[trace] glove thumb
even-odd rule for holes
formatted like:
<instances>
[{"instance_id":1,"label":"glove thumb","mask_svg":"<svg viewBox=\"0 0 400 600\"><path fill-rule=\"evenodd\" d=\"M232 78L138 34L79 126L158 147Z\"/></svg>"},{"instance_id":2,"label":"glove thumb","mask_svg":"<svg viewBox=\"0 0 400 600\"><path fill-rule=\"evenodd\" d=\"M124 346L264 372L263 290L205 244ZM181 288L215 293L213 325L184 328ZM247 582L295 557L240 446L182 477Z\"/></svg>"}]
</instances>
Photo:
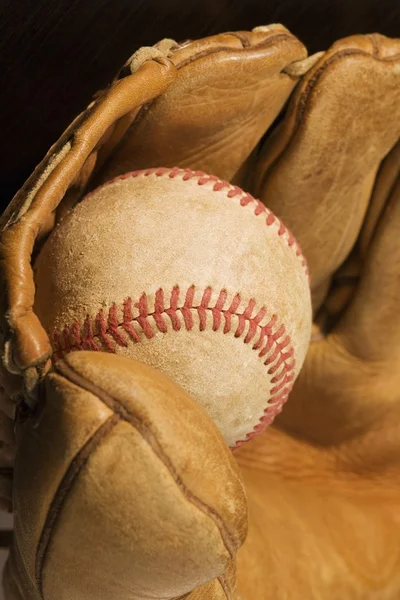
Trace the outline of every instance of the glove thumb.
<instances>
[{"instance_id":1,"label":"glove thumb","mask_svg":"<svg viewBox=\"0 0 400 600\"><path fill-rule=\"evenodd\" d=\"M236 463L222 437L203 409L181 388L153 368L121 356L86 351L72 353L57 363L45 379L39 404L34 415L17 425L17 451L14 482L15 538L4 581L7 600L73 600L77 598L155 600L181 597L219 577L221 586L233 587L232 574L237 550L243 542L247 528L247 512L244 490Z\"/></svg>"}]
</instances>

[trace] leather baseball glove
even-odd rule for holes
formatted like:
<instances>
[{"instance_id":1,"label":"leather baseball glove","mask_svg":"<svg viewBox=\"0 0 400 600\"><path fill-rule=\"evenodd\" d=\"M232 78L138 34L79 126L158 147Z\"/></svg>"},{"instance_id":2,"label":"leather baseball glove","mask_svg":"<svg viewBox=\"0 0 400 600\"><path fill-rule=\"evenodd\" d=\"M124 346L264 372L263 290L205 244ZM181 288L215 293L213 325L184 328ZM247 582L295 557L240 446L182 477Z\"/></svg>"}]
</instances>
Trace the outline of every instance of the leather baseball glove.
<instances>
[{"instance_id":1,"label":"leather baseball glove","mask_svg":"<svg viewBox=\"0 0 400 600\"><path fill-rule=\"evenodd\" d=\"M397 600L400 596L400 321L399 310L400 284L400 42L380 35L354 36L336 42L329 50L309 57L303 45L281 25L273 25L179 44L168 39L135 53L116 78L67 129L7 208L1 220L1 343L2 347L1 490L4 507L15 512L14 540L4 577L6 600L169 600L173 599L208 600ZM87 351L72 353L52 366L50 340L33 311L35 289L32 266L39 249L60 218L96 185L126 171L157 166L177 166L206 171L237 184L265 202L295 233L309 262L315 320L314 335L304 367L283 413L265 433L232 454L210 420L189 396L158 372L121 356Z\"/></svg>"}]
</instances>

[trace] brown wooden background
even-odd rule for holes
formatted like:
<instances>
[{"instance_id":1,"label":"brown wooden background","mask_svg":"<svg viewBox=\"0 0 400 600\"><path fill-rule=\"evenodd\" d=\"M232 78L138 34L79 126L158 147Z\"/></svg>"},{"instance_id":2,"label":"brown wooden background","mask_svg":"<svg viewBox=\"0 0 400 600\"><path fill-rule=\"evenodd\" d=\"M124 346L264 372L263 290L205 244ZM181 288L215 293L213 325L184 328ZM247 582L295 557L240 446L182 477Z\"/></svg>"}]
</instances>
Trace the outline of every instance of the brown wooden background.
<instances>
[{"instance_id":1,"label":"brown wooden background","mask_svg":"<svg viewBox=\"0 0 400 600\"><path fill-rule=\"evenodd\" d=\"M71 119L86 106L95 91L104 87L134 50L143 45L151 45L165 36L180 40L199 37L224 31L252 28L257 25L281 21L308 46L310 52L325 49L338 37L351 34L378 31L390 36L400 36L400 0L111 0L0 0L0 181L1 207L5 206Z\"/></svg>"}]
</instances>

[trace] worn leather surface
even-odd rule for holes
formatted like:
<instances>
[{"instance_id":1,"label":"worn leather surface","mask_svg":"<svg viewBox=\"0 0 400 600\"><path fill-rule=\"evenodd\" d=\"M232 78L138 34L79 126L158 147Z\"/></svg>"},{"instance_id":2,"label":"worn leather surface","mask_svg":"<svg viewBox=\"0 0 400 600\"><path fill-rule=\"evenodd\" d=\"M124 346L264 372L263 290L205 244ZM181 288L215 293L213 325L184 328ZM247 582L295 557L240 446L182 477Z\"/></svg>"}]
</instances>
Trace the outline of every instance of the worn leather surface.
<instances>
[{"instance_id":1,"label":"worn leather surface","mask_svg":"<svg viewBox=\"0 0 400 600\"><path fill-rule=\"evenodd\" d=\"M205 412L178 386L155 370L131 359L104 353L70 353L46 379L43 395L45 400L33 419L29 419L19 427L18 454L13 483L19 491L15 498L16 528L16 543L28 577L45 598L109 598L111 581L117 596L126 598L177 597L222 574L227 569L246 533L246 505L243 485L233 456ZM55 450L47 457L50 446Z\"/></svg>"},{"instance_id":2,"label":"worn leather surface","mask_svg":"<svg viewBox=\"0 0 400 600\"><path fill-rule=\"evenodd\" d=\"M2 218L0 244L2 344L3 353L1 406L7 416L1 451L4 506L10 507L10 485L15 452L9 420L18 408L14 496L16 533L4 580L7 600L108 597L206 600L300 599L397 600L400 593L399 562L399 347L399 155L398 151L400 42L377 35L348 37L315 57L307 58L304 47L279 25L252 32L227 34L178 46L168 40L136 54L117 79L66 132L17 195ZM139 168L143 156L169 167L173 157L183 166L224 175L258 195L293 228L308 258L316 319L314 337L297 383L278 423L257 440L235 452L240 474L210 422L198 414L186 395L175 405L167 393L168 414L151 411L159 404L147 382L139 399L124 389L123 381L140 382L139 374L101 354L75 360L80 383L50 366L51 344L33 309L35 288L31 263L55 223L100 181L121 170ZM105 391L148 418L148 427L160 436L161 449L173 452L174 461L206 503L220 512L234 542L227 555L214 521L178 502L157 459L136 429L120 418L112 435L91 454L59 511L50 509L62 488L62 474L73 472L87 439L110 408L98 397ZM249 534L237 556L237 585L234 593L234 557L246 531L242 479L245 486L249 512ZM178 435L185 412L194 410L189 436ZM125 477L131 472L140 479L130 488ZM159 492L168 508L160 518ZM87 390L93 378L105 388ZM124 458L115 464L114 447ZM210 442L202 446L202 431Z\"/></svg>"},{"instance_id":3,"label":"worn leather surface","mask_svg":"<svg viewBox=\"0 0 400 600\"><path fill-rule=\"evenodd\" d=\"M400 43L378 35L368 37L354 36L336 42L313 67L292 95L288 112L291 117L284 120L264 146L258 161L254 178L249 180L249 188L280 216L285 215L289 227L296 232L305 254L309 256L315 306L319 306L325 296L329 278L339 267L348 255L357 237L369 205L379 165L400 137L398 109L400 78L398 58ZM330 263L319 266L314 252L324 244ZM310 211L306 217L295 208L305 201ZM313 228L310 223L317 213L320 226Z\"/></svg>"},{"instance_id":4,"label":"worn leather surface","mask_svg":"<svg viewBox=\"0 0 400 600\"><path fill-rule=\"evenodd\" d=\"M101 180L105 181L117 175L136 169L161 166L171 167L175 166L188 167L195 165L197 169L214 174L223 179L232 180L255 146L274 120L297 82L297 77L292 77L284 72L287 65L305 58L306 51L303 45L282 26L274 25L261 31L232 33L187 44L171 53L171 60L178 71L174 85L164 94L153 101L146 111L139 115L107 165L102 169ZM179 104L180 110L173 110Z\"/></svg>"}]
</instances>

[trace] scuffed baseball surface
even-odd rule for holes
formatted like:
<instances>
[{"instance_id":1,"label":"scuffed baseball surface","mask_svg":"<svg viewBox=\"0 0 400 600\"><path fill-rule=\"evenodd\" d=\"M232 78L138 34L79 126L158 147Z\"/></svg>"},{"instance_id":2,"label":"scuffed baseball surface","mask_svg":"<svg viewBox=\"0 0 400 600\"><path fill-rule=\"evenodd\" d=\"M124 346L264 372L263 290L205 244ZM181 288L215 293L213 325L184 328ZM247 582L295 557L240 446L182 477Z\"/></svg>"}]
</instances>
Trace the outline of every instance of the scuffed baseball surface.
<instances>
[{"instance_id":1,"label":"scuffed baseball surface","mask_svg":"<svg viewBox=\"0 0 400 600\"><path fill-rule=\"evenodd\" d=\"M189 392L209 413L231 446L239 445L264 429L282 409L304 360L311 332L311 305L306 263L294 238L278 219L258 201L238 188L212 177L185 169L167 169L159 168L127 174L109 182L86 197L59 223L44 245L35 263L36 295L34 309L51 338L55 361L69 351L87 349L115 352L150 364L164 372Z\"/></svg>"}]
</instances>

